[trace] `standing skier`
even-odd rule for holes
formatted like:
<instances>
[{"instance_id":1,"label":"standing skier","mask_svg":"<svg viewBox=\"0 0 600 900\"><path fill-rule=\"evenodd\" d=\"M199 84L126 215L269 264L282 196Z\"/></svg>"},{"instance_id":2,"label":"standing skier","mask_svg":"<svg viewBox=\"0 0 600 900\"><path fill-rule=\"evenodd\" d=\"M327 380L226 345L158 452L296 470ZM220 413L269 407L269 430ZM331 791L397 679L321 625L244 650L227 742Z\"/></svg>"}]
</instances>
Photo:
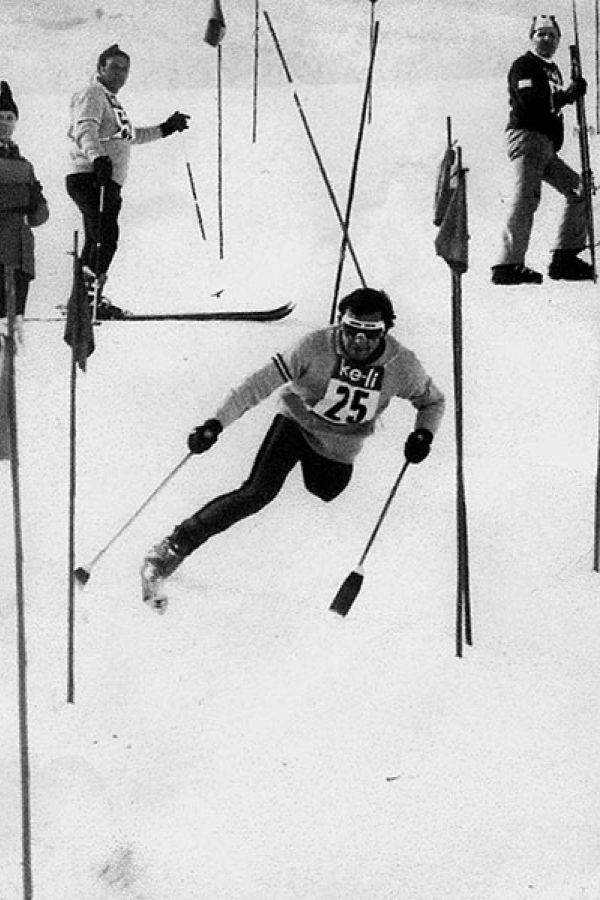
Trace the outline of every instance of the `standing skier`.
<instances>
[{"instance_id":1,"label":"standing skier","mask_svg":"<svg viewBox=\"0 0 600 900\"><path fill-rule=\"evenodd\" d=\"M5 266L14 269L16 328L17 341L22 339L21 328L30 282L35 276L34 237L31 229L45 223L49 217L49 209L40 183L36 178L32 164L20 154L19 147L12 139L18 118L18 110L8 83L3 80L0 84L0 339L6 334L7 322L7 306L5 292Z\"/></svg>"},{"instance_id":2,"label":"standing skier","mask_svg":"<svg viewBox=\"0 0 600 900\"><path fill-rule=\"evenodd\" d=\"M513 165L515 188L512 207L503 231L501 252L498 263L492 267L492 283L500 284L542 283L542 275L526 266L524 262L530 239L535 213L540 203L542 180L564 195L566 203L548 272L551 279L584 280L593 278L592 267L577 256L588 244L585 206L581 177L557 155L562 146L564 137L563 107L585 95L587 86L584 78L577 78L564 89L561 71L552 59L559 45L561 33L554 15L534 16L530 31L531 49L512 64L508 76L510 111L507 129L508 155Z\"/></svg>"},{"instance_id":3,"label":"standing skier","mask_svg":"<svg viewBox=\"0 0 600 900\"><path fill-rule=\"evenodd\" d=\"M109 267L117 248L119 234L118 219L122 201L121 190L126 178L132 144L148 143L187 129L189 116L180 112L175 112L159 125L135 128L116 95L128 79L131 58L115 43L101 53L97 62L97 72L89 85L72 97L70 109L71 120L69 129L71 169L66 178L66 190L83 215L85 241L81 256L90 296L93 296L94 280L98 280L100 287L105 283ZM124 314L122 310L103 299L97 307L97 318L121 318ZM100 211L101 188L103 188L103 205Z\"/></svg>"},{"instance_id":4,"label":"standing skier","mask_svg":"<svg viewBox=\"0 0 600 900\"><path fill-rule=\"evenodd\" d=\"M300 462L306 490L325 501L333 500L346 488L352 476L354 460L366 438L374 432L375 423L394 396L409 400L417 410L415 425L404 446L406 460L419 464L427 455L444 411L444 398L413 353L388 334L396 315L386 292L362 287L345 297L340 303L338 324L311 332L285 353L276 353L272 360L232 390L210 418L191 432L187 445L192 453L203 453L215 443L221 431L281 387L280 408L260 446L248 479L237 489L210 501L151 549L144 560L141 571L144 602L161 612L167 604L163 583L187 556L212 537L240 520L259 511L276 497L292 469Z\"/></svg>"}]
</instances>

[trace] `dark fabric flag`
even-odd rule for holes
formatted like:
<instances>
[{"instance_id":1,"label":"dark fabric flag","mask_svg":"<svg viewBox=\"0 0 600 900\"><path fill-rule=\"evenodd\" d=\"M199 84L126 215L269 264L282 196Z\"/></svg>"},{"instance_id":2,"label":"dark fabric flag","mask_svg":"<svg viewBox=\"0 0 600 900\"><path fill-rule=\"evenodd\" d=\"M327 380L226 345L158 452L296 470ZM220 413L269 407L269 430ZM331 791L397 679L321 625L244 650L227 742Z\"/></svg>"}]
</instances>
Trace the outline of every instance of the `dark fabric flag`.
<instances>
[{"instance_id":1,"label":"dark fabric flag","mask_svg":"<svg viewBox=\"0 0 600 900\"><path fill-rule=\"evenodd\" d=\"M10 459L10 429L8 404L9 378L9 361L8 357L9 351L6 341L0 343L0 460L6 460Z\"/></svg>"},{"instance_id":2,"label":"dark fabric flag","mask_svg":"<svg viewBox=\"0 0 600 900\"><path fill-rule=\"evenodd\" d=\"M441 224L445 215L451 195L450 178L455 157L455 151L450 145L446 150L444 156L440 165L436 187L434 203L434 216L433 221L435 226L439 227Z\"/></svg>"},{"instance_id":3,"label":"dark fabric flag","mask_svg":"<svg viewBox=\"0 0 600 900\"><path fill-rule=\"evenodd\" d=\"M212 4L212 11L205 32L204 41L211 46L216 47L221 43L225 34L226 28L224 19L221 7L220 0L211 0Z\"/></svg>"},{"instance_id":4,"label":"dark fabric flag","mask_svg":"<svg viewBox=\"0 0 600 900\"><path fill-rule=\"evenodd\" d=\"M73 284L68 303L64 340L74 350L77 363L82 371L86 370L87 359L95 349L90 305L82 273L81 261L76 259L73 272Z\"/></svg>"},{"instance_id":5,"label":"dark fabric flag","mask_svg":"<svg viewBox=\"0 0 600 900\"><path fill-rule=\"evenodd\" d=\"M448 170L446 176L447 182L443 192L445 196L439 230L435 240L435 252L444 259L453 271L462 274L468 270L468 231L466 185L466 172L458 163Z\"/></svg>"}]
</instances>

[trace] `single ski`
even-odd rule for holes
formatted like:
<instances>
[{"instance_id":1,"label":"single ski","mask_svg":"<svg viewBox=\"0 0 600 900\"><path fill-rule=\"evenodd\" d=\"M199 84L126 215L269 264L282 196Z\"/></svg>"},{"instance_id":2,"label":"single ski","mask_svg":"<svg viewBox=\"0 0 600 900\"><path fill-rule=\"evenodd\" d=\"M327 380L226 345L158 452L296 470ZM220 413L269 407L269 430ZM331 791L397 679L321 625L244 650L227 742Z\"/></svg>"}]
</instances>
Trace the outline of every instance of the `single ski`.
<instances>
[{"instance_id":1,"label":"single ski","mask_svg":"<svg viewBox=\"0 0 600 900\"><path fill-rule=\"evenodd\" d=\"M114 322L120 323L135 322L198 321L243 321L266 322L281 320L289 315L296 306L291 303L287 303L277 307L261 310L235 310L173 313L151 313L147 314L127 313L123 318L107 319L101 319L95 322L96 325ZM65 315L36 317L27 316L24 320L26 322L65 322Z\"/></svg>"}]
</instances>

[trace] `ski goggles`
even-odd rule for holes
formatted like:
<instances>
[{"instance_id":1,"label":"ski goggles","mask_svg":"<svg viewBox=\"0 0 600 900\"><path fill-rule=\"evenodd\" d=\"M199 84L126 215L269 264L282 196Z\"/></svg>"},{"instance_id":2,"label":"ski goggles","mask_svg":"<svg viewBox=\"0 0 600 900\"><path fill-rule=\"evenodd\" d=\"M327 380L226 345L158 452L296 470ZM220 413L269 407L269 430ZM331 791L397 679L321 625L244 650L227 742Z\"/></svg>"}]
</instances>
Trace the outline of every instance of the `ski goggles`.
<instances>
[{"instance_id":1,"label":"ski goggles","mask_svg":"<svg viewBox=\"0 0 600 900\"><path fill-rule=\"evenodd\" d=\"M340 321L340 325L343 332L348 338L356 338L360 333L370 342L380 341L386 331L385 324L382 322L363 321L355 318L345 312Z\"/></svg>"}]
</instances>

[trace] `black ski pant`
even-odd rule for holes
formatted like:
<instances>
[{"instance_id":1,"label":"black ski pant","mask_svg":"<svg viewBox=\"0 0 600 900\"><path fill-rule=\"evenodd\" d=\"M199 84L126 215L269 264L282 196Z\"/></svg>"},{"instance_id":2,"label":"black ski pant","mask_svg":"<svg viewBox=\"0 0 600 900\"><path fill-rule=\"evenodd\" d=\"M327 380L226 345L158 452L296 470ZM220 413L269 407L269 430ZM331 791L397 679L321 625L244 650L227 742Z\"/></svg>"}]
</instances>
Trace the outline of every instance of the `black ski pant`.
<instances>
[{"instance_id":1,"label":"black ski pant","mask_svg":"<svg viewBox=\"0 0 600 900\"><path fill-rule=\"evenodd\" d=\"M77 173L66 175L66 191L82 213L84 229L84 243L81 253L81 262L97 274L105 274L108 270L117 248L119 235L118 219L122 203L120 185L111 180L105 186L102 212L100 215L100 189L94 173Z\"/></svg>"},{"instance_id":2,"label":"black ski pant","mask_svg":"<svg viewBox=\"0 0 600 900\"><path fill-rule=\"evenodd\" d=\"M15 315L24 315L31 276L20 270L14 270L15 298ZM5 288L5 269L4 265L0 265L0 318L5 318L7 315L7 306Z\"/></svg>"},{"instance_id":3,"label":"black ski pant","mask_svg":"<svg viewBox=\"0 0 600 900\"><path fill-rule=\"evenodd\" d=\"M326 502L332 500L342 492L351 480L353 465L325 458L314 451L308 443L300 427L288 417L278 414L274 419L259 449L249 476L238 489L214 499L176 527L170 537L186 556L212 536L225 530L238 521L257 512L271 502L278 494L291 470L300 462L305 485L308 491Z\"/></svg>"}]
</instances>

